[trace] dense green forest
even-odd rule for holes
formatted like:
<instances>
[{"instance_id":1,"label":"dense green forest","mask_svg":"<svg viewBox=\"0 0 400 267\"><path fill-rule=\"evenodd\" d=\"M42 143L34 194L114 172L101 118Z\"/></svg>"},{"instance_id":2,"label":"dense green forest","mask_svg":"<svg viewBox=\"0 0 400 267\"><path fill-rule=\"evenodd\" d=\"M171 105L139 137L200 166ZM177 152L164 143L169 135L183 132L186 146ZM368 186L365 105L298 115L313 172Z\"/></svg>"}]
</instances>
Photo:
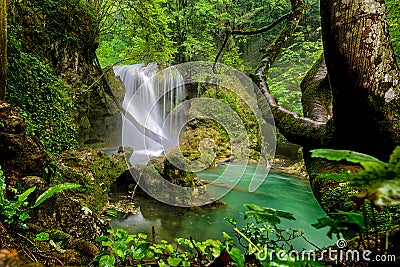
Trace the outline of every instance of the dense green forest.
<instances>
[{"instance_id":1,"label":"dense green forest","mask_svg":"<svg viewBox=\"0 0 400 267\"><path fill-rule=\"evenodd\" d=\"M382 260L388 266L395 266L400 259L399 234L400 158L399 75L400 41L400 2L396 0L379 1L271 0L175 0L142 0L10 0L1 2L0 23L1 74L0 87L0 266L326 266L375 266L365 259L355 259L354 254ZM303 230L284 226L283 222L296 220L291 212L249 203L226 219L231 235L223 231L214 239L198 240L176 236L173 241L154 240L154 234L133 234L121 228L111 229L109 222L124 215L140 213L133 197L140 186L135 176L146 179L146 169L127 165L125 157L133 152L128 148L118 148L121 142L124 87L111 70L115 66L156 62L160 68L193 61L219 62L249 75L260 89L256 105L264 112L265 124L270 123L271 113L278 133L278 153L289 147L295 152L280 154L289 170L294 163L288 154L294 154L300 168L307 171L313 194L327 216L315 218L314 229L327 229L331 245L323 248L316 246ZM205 120L192 120L182 138L180 148L189 161L199 159L202 152L197 148L203 138L215 138L215 158L210 162L225 164L231 159L256 161L261 157L262 135L253 113L243 100L223 88L196 85L191 97L215 98L231 107L242 120L250 140L250 153L243 158L230 154L229 135L219 124ZM174 165L163 156L153 159L158 171L174 184L197 187L203 184L196 175ZM314 257L295 257L294 245L299 239L313 247ZM113 189L120 186L128 188L130 197L123 204L111 202ZM323 252L338 249L345 254L350 251L352 258L333 259Z\"/></svg>"}]
</instances>

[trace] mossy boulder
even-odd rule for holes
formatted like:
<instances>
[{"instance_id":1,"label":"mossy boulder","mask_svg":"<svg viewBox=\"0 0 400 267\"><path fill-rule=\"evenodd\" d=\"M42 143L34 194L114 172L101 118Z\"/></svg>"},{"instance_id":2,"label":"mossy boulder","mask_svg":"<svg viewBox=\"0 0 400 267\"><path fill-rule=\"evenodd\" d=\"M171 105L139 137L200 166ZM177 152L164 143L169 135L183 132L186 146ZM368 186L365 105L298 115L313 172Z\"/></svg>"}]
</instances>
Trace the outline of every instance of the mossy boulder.
<instances>
[{"instance_id":1,"label":"mossy boulder","mask_svg":"<svg viewBox=\"0 0 400 267\"><path fill-rule=\"evenodd\" d=\"M216 163L226 161L234 158L231 149L231 145L224 130L219 128L217 124L211 120L197 119L189 122L186 129L180 137L180 142L179 147L185 157L190 161L196 161L197 167L214 167Z\"/></svg>"},{"instance_id":2,"label":"mossy boulder","mask_svg":"<svg viewBox=\"0 0 400 267\"><path fill-rule=\"evenodd\" d=\"M79 183L83 186L75 196L79 198L81 203L91 210L96 212L102 209L107 202L111 184L115 182L118 177L128 169L127 165L125 161L124 153L122 151L111 156L106 153L105 152L93 149L87 149L89 150L77 151L75 150L65 151L61 156L57 163L65 182Z\"/></svg>"},{"instance_id":3,"label":"mossy boulder","mask_svg":"<svg viewBox=\"0 0 400 267\"><path fill-rule=\"evenodd\" d=\"M108 73L104 76L95 53L99 43L99 23L96 5L83 1L77 1L73 4L67 0L52 1L31 0L27 1L13 1L8 5L9 13L9 24L11 29L19 29L14 38L22 42L18 49L38 57L41 61L50 65L56 75L60 77L65 83L67 92L71 98L75 108L72 113L75 122L78 127L76 136L78 143L81 147L110 147L114 148L121 143L120 134L122 127L122 118L121 113L111 96L112 92L119 101L124 89L121 83L117 84L114 77ZM21 72L26 70L21 68Z\"/></svg>"},{"instance_id":4,"label":"mossy boulder","mask_svg":"<svg viewBox=\"0 0 400 267\"><path fill-rule=\"evenodd\" d=\"M192 170L190 162L181 155L179 150L177 148L168 152L166 156L154 158L149 162L147 166L141 168L139 182L139 184L145 192L152 196L157 196L157 199L174 205L183 206L191 205L195 200L206 193L206 189ZM181 186L181 188L191 188L194 190L175 190L178 188L170 184Z\"/></svg>"},{"instance_id":5,"label":"mossy boulder","mask_svg":"<svg viewBox=\"0 0 400 267\"><path fill-rule=\"evenodd\" d=\"M266 125L263 121L259 121L246 101L251 101L251 99L243 99L235 93L225 88L208 85L201 88L197 95L191 95L191 97L198 97L204 99L210 99L210 103L219 103L215 105L209 105L205 110L203 102L192 101L189 111L189 117L194 118L187 123L186 128L180 136L180 147L182 154L190 160L194 160L203 167L212 167L215 163L235 160L239 161L244 160L258 160L260 157L261 145L262 141L260 128Z\"/></svg>"}]
</instances>

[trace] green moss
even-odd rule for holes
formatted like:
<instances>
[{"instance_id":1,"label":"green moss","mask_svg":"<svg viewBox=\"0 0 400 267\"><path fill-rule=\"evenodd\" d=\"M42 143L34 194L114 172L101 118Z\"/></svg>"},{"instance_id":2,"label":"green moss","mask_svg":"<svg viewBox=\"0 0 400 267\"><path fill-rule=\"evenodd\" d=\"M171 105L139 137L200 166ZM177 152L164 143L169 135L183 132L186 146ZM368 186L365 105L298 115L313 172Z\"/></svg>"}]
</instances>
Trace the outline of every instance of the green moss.
<instances>
[{"instance_id":1,"label":"green moss","mask_svg":"<svg viewBox=\"0 0 400 267\"><path fill-rule=\"evenodd\" d=\"M69 242L74 238L69 234L57 229L58 230L52 230L48 231L49 237L55 241L58 242L60 241L64 243Z\"/></svg>"},{"instance_id":2,"label":"green moss","mask_svg":"<svg viewBox=\"0 0 400 267\"><path fill-rule=\"evenodd\" d=\"M124 173L127 167L123 153L119 153L109 157L105 152L94 150L87 150L83 151L67 151L63 153L59 161L59 167L66 182L80 183L83 188L76 191L80 192L75 195L81 200L81 204L93 211L98 211L102 209L104 205L108 200L108 194L112 183L123 173Z\"/></svg>"},{"instance_id":3,"label":"green moss","mask_svg":"<svg viewBox=\"0 0 400 267\"><path fill-rule=\"evenodd\" d=\"M325 192L321 198L321 203L320 201L321 206L325 207L328 213L332 212L343 211L354 211L354 198L360 191L352 188L346 183L339 183L338 186L331 188L327 188Z\"/></svg>"},{"instance_id":4,"label":"green moss","mask_svg":"<svg viewBox=\"0 0 400 267\"><path fill-rule=\"evenodd\" d=\"M72 101L67 92L66 85L55 73L53 69L35 54L28 52L24 52L23 45L21 42L21 29L20 25L14 25L10 29L8 41L8 62L7 69L8 73L7 82L8 84L6 101L22 109L27 125L27 133L37 135L48 153L58 153L63 150L74 148L76 145L75 135L76 131L76 127L71 114L73 107Z\"/></svg>"},{"instance_id":5,"label":"green moss","mask_svg":"<svg viewBox=\"0 0 400 267\"><path fill-rule=\"evenodd\" d=\"M247 147L238 147L237 142L230 140L230 137L242 139L246 137L238 130L240 129L234 120L224 120L224 126L210 119L196 119L189 122L186 130L182 135L180 139L180 148L182 152L190 161L195 160L204 160L204 166L213 166L215 162L224 161L233 158L237 160L242 160L251 159L258 160L260 155L261 147L260 129L262 121L258 121L246 102L233 92L224 88L213 86L207 86L201 96L204 97L216 99L229 106L239 117L243 126L245 127L249 142L248 147L249 151L248 155L243 154ZM211 140L213 140L215 148L215 158L214 162L210 162L209 158L214 156L211 152L209 156L200 153L202 145L212 147ZM213 107L212 112L220 116L229 115L222 105ZM232 141L236 147L232 151ZM228 129L233 129L228 133L224 127Z\"/></svg>"},{"instance_id":6,"label":"green moss","mask_svg":"<svg viewBox=\"0 0 400 267\"><path fill-rule=\"evenodd\" d=\"M186 159L180 157L178 151L174 151L167 156L164 160L164 165L162 173L163 177L174 184L175 184L187 187L192 187L200 185L197 180L197 175L189 170L191 167L189 163Z\"/></svg>"}]
</instances>

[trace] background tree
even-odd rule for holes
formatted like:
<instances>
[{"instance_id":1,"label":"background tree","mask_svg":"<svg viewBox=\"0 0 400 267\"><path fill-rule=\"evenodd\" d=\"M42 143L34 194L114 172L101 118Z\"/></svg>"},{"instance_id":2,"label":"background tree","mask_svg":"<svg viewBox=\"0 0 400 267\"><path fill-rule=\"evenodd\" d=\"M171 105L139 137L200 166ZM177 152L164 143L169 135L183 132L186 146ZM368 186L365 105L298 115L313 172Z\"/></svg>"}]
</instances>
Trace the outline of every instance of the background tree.
<instances>
[{"instance_id":1,"label":"background tree","mask_svg":"<svg viewBox=\"0 0 400 267\"><path fill-rule=\"evenodd\" d=\"M0 100L5 101L6 91L7 69L7 9L6 0L1 0L0 11Z\"/></svg>"}]
</instances>

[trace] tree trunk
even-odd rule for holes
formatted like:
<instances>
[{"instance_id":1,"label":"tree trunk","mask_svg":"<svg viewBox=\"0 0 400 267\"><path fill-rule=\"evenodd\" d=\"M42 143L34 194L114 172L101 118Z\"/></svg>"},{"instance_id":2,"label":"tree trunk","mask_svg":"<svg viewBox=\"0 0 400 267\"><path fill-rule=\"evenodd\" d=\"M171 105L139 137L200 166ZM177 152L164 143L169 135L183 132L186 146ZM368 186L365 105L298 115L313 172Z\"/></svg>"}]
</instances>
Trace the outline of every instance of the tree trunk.
<instances>
[{"instance_id":1,"label":"tree trunk","mask_svg":"<svg viewBox=\"0 0 400 267\"><path fill-rule=\"evenodd\" d=\"M386 15L386 8L383 0L321 0L322 31L325 57L333 98L334 130L334 148L350 149L374 155L381 158L386 159L396 145L400 143L400 81L399 69L395 58L390 39Z\"/></svg>"},{"instance_id":2,"label":"tree trunk","mask_svg":"<svg viewBox=\"0 0 400 267\"><path fill-rule=\"evenodd\" d=\"M0 0L1 1L0 10L0 101L5 101L6 91L7 69L7 9L6 0Z\"/></svg>"},{"instance_id":3,"label":"tree trunk","mask_svg":"<svg viewBox=\"0 0 400 267\"><path fill-rule=\"evenodd\" d=\"M304 147L303 153L314 194L320 202L324 195L337 186L337 182L316 178L319 173L326 171L336 172L354 168L353 166L329 163L325 161L311 158L309 151L314 148L327 148L346 149L371 154L386 161L396 145L400 145L400 73L391 44L388 27L384 0L321 0L322 34L324 53L309 71L301 84L304 117L290 111L278 105L274 97L270 94L266 80L267 72L283 44L282 40L288 40L292 31L283 30L273 43L266 48L261 65L253 77L264 96L257 99L260 109L271 107L276 126L287 139ZM296 12L303 0L291 0L293 17L297 21L301 16L295 17ZM323 205L327 211L331 208ZM294 21L287 21L294 26Z\"/></svg>"}]
</instances>

